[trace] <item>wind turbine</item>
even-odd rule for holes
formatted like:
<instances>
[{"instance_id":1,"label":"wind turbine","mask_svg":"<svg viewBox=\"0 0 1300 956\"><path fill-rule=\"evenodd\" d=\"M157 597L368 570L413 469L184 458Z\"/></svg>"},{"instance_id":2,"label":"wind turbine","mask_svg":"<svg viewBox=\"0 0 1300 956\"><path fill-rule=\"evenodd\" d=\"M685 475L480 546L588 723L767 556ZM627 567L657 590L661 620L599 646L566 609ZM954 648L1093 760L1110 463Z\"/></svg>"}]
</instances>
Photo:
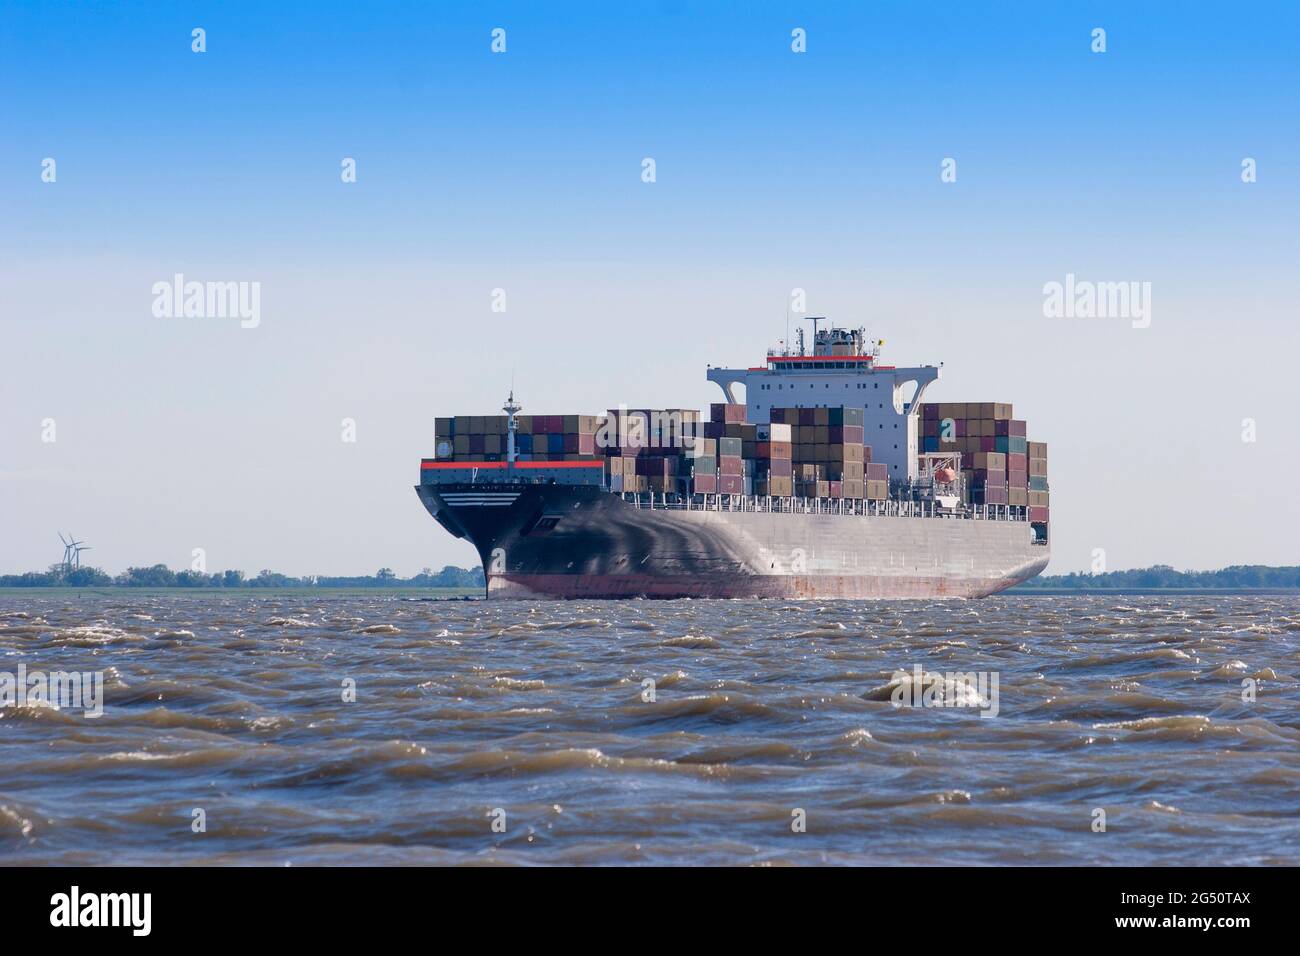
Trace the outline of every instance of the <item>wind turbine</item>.
<instances>
[{"instance_id":1,"label":"wind turbine","mask_svg":"<svg viewBox=\"0 0 1300 956\"><path fill-rule=\"evenodd\" d=\"M80 569L80 552L92 549L82 541L78 541L70 533L66 539L60 531L59 536L64 546L64 554L62 563L64 571L68 572L76 568Z\"/></svg>"}]
</instances>

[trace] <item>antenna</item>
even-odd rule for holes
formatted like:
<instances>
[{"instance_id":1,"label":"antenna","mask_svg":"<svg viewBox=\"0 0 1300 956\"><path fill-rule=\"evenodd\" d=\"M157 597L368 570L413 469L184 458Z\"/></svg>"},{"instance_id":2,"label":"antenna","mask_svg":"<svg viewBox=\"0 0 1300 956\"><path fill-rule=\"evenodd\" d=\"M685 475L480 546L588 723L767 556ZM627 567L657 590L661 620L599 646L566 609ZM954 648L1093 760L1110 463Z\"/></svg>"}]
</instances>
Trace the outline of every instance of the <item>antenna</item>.
<instances>
[{"instance_id":1,"label":"antenna","mask_svg":"<svg viewBox=\"0 0 1300 956\"><path fill-rule=\"evenodd\" d=\"M816 351L818 332L818 323L826 320L826 316L802 316L801 321L810 321L813 323L814 341L814 355ZM799 333L801 355L803 352L803 332L800 328Z\"/></svg>"}]
</instances>

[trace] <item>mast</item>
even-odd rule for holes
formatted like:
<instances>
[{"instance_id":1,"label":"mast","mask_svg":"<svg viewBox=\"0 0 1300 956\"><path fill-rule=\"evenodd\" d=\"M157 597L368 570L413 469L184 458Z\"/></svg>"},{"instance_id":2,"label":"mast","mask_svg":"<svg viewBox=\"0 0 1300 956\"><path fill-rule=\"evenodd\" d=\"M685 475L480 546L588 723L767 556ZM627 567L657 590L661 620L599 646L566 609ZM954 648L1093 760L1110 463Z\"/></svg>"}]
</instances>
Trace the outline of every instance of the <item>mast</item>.
<instances>
[{"instance_id":1,"label":"mast","mask_svg":"<svg viewBox=\"0 0 1300 956\"><path fill-rule=\"evenodd\" d=\"M516 414L522 409L522 405L514 401L513 394L512 388L502 409L508 415L507 461L507 470L513 472L515 468L516 454Z\"/></svg>"}]
</instances>

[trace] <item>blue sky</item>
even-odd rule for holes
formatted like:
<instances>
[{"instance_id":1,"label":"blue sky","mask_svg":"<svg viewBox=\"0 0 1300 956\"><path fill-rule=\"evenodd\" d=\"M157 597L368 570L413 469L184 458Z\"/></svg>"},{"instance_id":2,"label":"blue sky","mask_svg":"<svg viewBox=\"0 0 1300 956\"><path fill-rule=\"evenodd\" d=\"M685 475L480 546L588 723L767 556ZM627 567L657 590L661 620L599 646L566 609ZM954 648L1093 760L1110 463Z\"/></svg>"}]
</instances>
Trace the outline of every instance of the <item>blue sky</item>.
<instances>
[{"instance_id":1,"label":"blue sky","mask_svg":"<svg viewBox=\"0 0 1300 956\"><path fill-rule=\"evenodd\" d=\"M1281 530L1300 531L1300 511L1255 478L1299 469L1294 375L1300 15L1292 4L732 4L40 4L0 2L0 331L3 347L0 569L45 565L57 527L94 539L106 568L163 560L179 568L202 546L213 566L339 572L472 562L473 552L428 521L410 488L437 414L493 411L513 375L533 412L597 411L616 404L701 405L716 399L703 365L750 363L782 333L789 289L807 288L810 308L883 337L898 364L947 363L935 400L1011 400L1053 450L1054 571L1084 568L1102 546L1112 566L1296 561ZM162 320L150 314L150 286L174 275L262 283L263 321L255 331L218 320ZM1069 272L1099 281L1151 281L1153 324L1044 318L1041 287ZM358 421L357 444L339 443L340 418ZM492 288L509 292L505 316L488 310ZM342 158L357 159L358 182L339 182ZM492 28L507 30L507 53L490 53ZM40 182L42 158L57 159L57 183ZM191 28L207 30L207 53L191 53ZM808 53L790 52L792 28L806 29ZM1258 161L1258 182L1241 183L1242 158ZM957 182L939 182L944 157L957 159ZM41 420L58 421L58 442L41 443ZM1107 52L1090 52L1092 28L1107 30ZM1258 420L1258 442L1239 440L1245 417ZM657 182L640 181L642 158L656 159Z\"/></svg>"}]
</instances>

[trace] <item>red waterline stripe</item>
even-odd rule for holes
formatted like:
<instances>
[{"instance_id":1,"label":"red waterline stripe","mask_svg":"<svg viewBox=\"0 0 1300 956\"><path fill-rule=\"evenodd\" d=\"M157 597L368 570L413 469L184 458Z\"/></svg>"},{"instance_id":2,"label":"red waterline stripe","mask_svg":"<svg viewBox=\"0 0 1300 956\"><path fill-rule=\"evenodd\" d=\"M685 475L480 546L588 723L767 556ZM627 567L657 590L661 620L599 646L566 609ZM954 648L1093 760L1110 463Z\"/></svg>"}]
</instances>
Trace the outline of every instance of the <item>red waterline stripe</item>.
<instances>
[{"instance_id":1,"label":"red waterline stripe","mask_svg":"<svg viewBox=\"0 0 1300 956\"><path fill-rule=\"evenodd\" d=\"M508 462L438 461L421 460L421 470L467 469L498 470L507 468ZM555 469L578 468L604 468L604 461L515 461L515 469Z\"/></svg>"}]
</instances>

